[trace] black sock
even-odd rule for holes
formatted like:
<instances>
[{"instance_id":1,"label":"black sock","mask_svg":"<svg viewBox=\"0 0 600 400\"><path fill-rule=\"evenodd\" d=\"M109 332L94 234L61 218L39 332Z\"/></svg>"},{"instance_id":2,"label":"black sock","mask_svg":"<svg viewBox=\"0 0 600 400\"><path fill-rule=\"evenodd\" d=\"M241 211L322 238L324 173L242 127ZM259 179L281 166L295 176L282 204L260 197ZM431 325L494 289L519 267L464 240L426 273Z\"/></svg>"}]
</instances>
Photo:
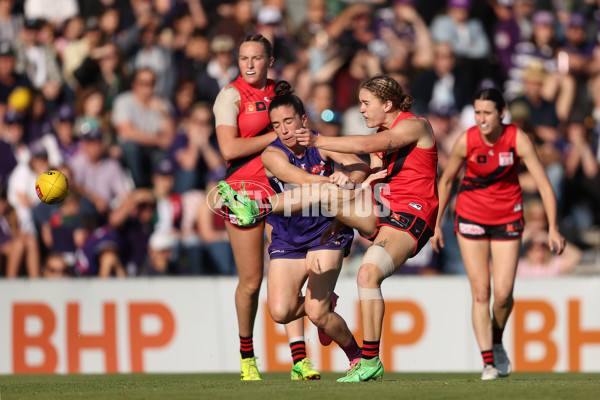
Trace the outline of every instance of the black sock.
<instances>
[{"instance_id":1,"label":"black sock","mask_svg":"<svg viewBox=\"0 0 600 400\"><path fill-rule=\"evenodd\" d=\"M254 357L253 341L253 337L252 336L248 337L244 337L240 336L240 351L241 357L242 359Z\"/></svg>"},{"instance_id":2,"label":"black sock","mask_svg":"<svg viewBox=\"0 0 600 400\"><path fill-rule=\"evenodd\" d=\"M492 329L493 333L493 344L502 344L503 330L505 329L494 326L493 327Z\"/></svg>"},{"instance_id":3,"label":"black sock","mask_svg":"<svg viewBox=\"0 0 600 400\"><path fill-rule=\"evenodd\" d=\"M290 343L290 347L294 365L299 362L306 358L306 348L305 341L303 340L301 341L297 341Z\"/></svg>"}]
</instances>

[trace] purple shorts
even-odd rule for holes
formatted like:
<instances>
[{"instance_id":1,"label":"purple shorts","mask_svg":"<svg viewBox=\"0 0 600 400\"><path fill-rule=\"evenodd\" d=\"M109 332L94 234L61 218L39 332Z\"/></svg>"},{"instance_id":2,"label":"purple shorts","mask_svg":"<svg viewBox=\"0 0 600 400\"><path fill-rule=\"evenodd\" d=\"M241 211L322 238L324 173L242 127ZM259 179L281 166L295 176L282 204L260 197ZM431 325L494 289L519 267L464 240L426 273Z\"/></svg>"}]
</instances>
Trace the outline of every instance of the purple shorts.
<instances>
[{"instance_id":1,"label":"purple shorts","mask_svg":"<svg viewBox=\"0 0 600 400\"><path fill-rule=\"evenodd\" d=\"M309 251L324 250L335 250L344 249L344 258L349 254L354 235L353 231L349 231L343 230L337 237L337 243L333 243L330 239L329 244L330 245L320 244L321 238L320 236L307 243L301 244L289 243L279 236L273 235L271 244L268 249L268 253L271 260L276 259L304 259Z\"/></svg>"}]
</instances>

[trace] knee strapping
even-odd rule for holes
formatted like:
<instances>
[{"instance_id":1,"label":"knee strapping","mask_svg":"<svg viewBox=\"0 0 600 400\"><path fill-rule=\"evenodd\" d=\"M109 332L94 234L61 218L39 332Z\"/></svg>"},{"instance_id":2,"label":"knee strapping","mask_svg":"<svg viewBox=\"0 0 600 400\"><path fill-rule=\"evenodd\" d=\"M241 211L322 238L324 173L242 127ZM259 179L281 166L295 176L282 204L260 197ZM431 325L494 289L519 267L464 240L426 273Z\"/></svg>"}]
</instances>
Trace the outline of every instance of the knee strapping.
<instances>
[{"instance_id":1,"label":"knee strapping","mask_svg":"<svg viewBox=\"0 0 600 400\"><path fill-rule=\"evenodd\" d=\"M382 272L385 279L393 274L395 270L393 261L391 257L388 253L383 247L376 245L371 245L367 250L364 255L362 263L365 264L367 263L376 265Z\"/></svg>"},{"instance_id":2,"label":"knee strapping","mask_svg":"<svg viewBox=\"0 0 600 400\"><path fill-rule=\"evenodd\" d=\"M358 288L358 292L359 300L376 300L383 299L382 295L381 288L364 288L359 286Z\"/></svg>"}]
</instances>

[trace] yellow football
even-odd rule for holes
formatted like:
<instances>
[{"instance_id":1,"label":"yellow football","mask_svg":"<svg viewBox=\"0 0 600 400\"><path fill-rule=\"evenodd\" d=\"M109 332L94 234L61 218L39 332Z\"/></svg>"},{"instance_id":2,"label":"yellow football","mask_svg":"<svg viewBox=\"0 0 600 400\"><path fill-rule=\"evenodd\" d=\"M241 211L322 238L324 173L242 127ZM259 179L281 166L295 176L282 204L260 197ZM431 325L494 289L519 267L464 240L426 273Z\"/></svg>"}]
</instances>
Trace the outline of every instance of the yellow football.
<instances>
[{"instance_id":1,"label":"yellow football","mask_svg":"<svg viewBox=\"0 0 600 400\"><path fill-rule=\"evenodd\" d=\"M13 109L19 112L25 112L29 106L31 102L31 94L29 90L25 87L17 87L9 94L8 99L8 105Z\"/></svg>"},{"instance_id":2,"label":"yellow football","mask_svg":"<svg viewBox=\"0 0 600 400\"><path fill-rule=\"evenodd\" d=\"M65 175L59 171L55 170L49 170L39 175L36 181L36 192L41 201L51 205L58 204L65 200L69 193L69 182Z\"/></svg>"}]
</instances>

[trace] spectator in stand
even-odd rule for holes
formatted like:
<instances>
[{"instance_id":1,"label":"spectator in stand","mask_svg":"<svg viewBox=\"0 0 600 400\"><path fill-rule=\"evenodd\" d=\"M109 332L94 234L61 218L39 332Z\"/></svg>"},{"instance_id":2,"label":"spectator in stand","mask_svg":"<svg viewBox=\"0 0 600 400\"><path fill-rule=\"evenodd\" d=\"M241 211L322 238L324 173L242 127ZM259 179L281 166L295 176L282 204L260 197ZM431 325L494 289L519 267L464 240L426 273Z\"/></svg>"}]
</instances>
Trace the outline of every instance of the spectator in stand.
<instances>
[{"instance_id":1,"label":"spectator in stand","mask_svg":"<svg viewBox=\"0 0 600 400\"><path fill-rule=\"evenodd\" d=\"M117 133L117 138L122 148L124 161L131 173L136 187L148 187L150 183L150 173L152 166L159 160L165 157L166 151L172 144L175 131L169 103L164 99L154 94L155 75L151 69L142 69L136 72L132 85L132 90L121 94L115 100L112 115L112 121Z\"/></svg>"},{"instance_id":2,"label":"spectator in stand","mask_svg":"<svg viewBox=\"0 0 600 400\"><path fill-rule=\"evenodd\" d=\"M193 106L189 117L185 121L177 135L170 150L170 157L174 162L176 167L174 191L181 193L200 187L205 187L208 173L225 167L225 162L216 147L213 114L210 103L200 102Z\"/></svg>"},{"instance_id":3,"label":"spectator in stand","mask_svg":"<svg viewBox=\"0 0 600 400\"><path fill-rule=\"evenodd\" d=\"M23 160L28 153L27 147L23 142L23 134L24 130L23 123L23 117L15 111L10 109L4 114L0 146L0 184L6 186L8 177L18 162Z\"/></svg>"},{"instance_id":4,"label":"spectator in stand","mask_svg":"<svg viewBox=\"0 0 600 400\"><path fill-rule=\"evenodd\" d=\"M125 277L127 274L122 261L124 249L124 245L123 241L117 233L109 226L103 226L93 231L87 238L83 246L77 250L75 270L76 275L85 276L97 276L103 278L114 276L119 277Z\"/></svg>"},{"instance_id":5,"label":"spectator in stand","mask_svg":"<svg viewBox=\"0 0 600 400\"><path fill-rule=\"evenodd\" d=\"M178 264L174 259L177 243L175 236L167 232L161 232L153 232L148 241L148 255L140 267L139 275L146 276L157 276L176 275L178 272Z\"/></svg>"},{"instance_id":6,"label":"spectator in stand","mask_svg":"<svg viewBox=\"0 0 600 400\"><path fill-rule=\"evenodd\" d=\"M378 39L375 47L370 47L381 56L385 71L394 71L430 68L434 59L434 44L428 27L415 8L417 0L393 0L391 8L382 10L376 19Z\"/></svg>"},{"instance_id":7,"label":"spectator in stand","mask_svg":"<svg viewBox=\"0 0 600 400\"><path fill-rule=\"evenodd\" d=\"M210 175L205 190L206 196L206 200L201 202L198 211L198 220L196 225L206 253L207 265L202 265L202 269L192 265L192 274L202 274L237 275L236 266L232 249L226 229L224 220L219 214L215 212L217 202L216 189L219 181L225 178L224 168L222 171L215 171Z\"/></svg>"},{"instance_id":8,"label":"spectator in stand","mask_svg":"<svg viewBox=\"0 0 600 400\"><path fill-rule=\"evenodd\" d=\"M20 234L18 224L18 219L14 210L10 205L7 199L7 195L5 187L0 185L0 269L4 269L3 274L9 277L16 277L23 261L25 254L25 242L24 237Z\"/></svg>"},{"instance_id":9,"label":"spectator in stand","mask_svg":"<svg viewBox=\"0 0 600 400\"><path fill-rule=\"evenodd\" d=\"M195 190L189 190L182 193L173 192L175 167L169 159L165 159L158 163L153 172L153 193L157 203L156 220L154 228L155 233L160 232L172 235L175 241L175 245L172 250L183 261L187 262L187 268L183 266L184 262L180 262L179 272L192 269L197 265L202 265L202 246L195 225L200 204L204 199L202 192Z\"/></svg>"},{"instance_id":10,"label":"spectator in stand","mask_svg":"<svg viewBox=\"0 0 600 400\"><path fill-rule=\"evenodd\" d=\"M335 107L335 93L332 85L327 82L320 82L312 85L312 89L309 97L306 103L306 108L308 119L312 123L315 130L326 136L340 136L341 128L341 113Z\"/></svg>"},{"instance_id":11,"label":"spectator in stand","mask_svg":"<svg viewBox=\"0 0 600 400\"><path fill-rule=\"evenodd\" d=\"M54 133L57 145L62 159L66 163L70 163L72 157L75 155L79 148L78 144L79 138L75 136L74 127L75 115L72 108L69 104L63 104L59 108L52 121L52 132Z\"/></svg>"},{"instance_id":12,"label":"spectator in stand","mask_svg":"<svg viewBox=\"0 0 600 400\"><path fill-rule=\"evenodd\" d=\"M68 277L70 276L70 270L69 266L60 254L55 253L51 253L46 256L45 261L42 267L42 277L49 279L58 279Z\"/></svg>"},{"instance_id":13,"label":"spectator in stand","mask_svg":"<svg viewBox=\"0 0 600 400\"><path fill-rule=\"evenodd\" d=\"M81 248L83 246L88 233L85 228L85 220L84 211L81 206L82 199L78 193L73 191L69 195L61 205L54 210L50 218L41 225L40 234L44 246L52 253L59 254L67 265L71 267L75 265L76 258L75 253L77 248Z\"/></svg>"},{"instance_id":14,"label":"spectator in stand","mask_svg":"<svg viewBox=\"0 0 600 400\"><path fill-rule=\"evenodd\" d=\"M154 230L153 226L155 213L157 212L156 201L151 191L147 189L137 189L127 196L126 196L121 205L110 213L109 218L109 224L111 228L115 230L122 244L121 251L121 257L127 276L135 276L139 274L139 269L147 255L149 239Z\"/></svg>"},{"instance_id":15,"label":"spectator in stand","mask_svg":"<svg viewBox=\"0 0 600 400\"><path fill-rule=\"evenodd\" d=\"M13 14L12 11L15 4L14 0L2 0L0 3L0 42L14 42L17 38L21 30L23 29L24 19L22 14Z\"/></svg>"},{"instance_id":16,"label":"spectator in stand","mask_svg":"<svg viewBox=\"0 0 600 400\"><path fill-rule=\"evenodd\" d=\"M174 116L174 122L177 129L179 129L181 125L189 116L191 109L197 98L197 94L196 85L193 80L184 78L179 80L175 90L172 103Z\"/></svg>"},{"instance_id":17,"label":"spectator in stand","mask_svg":"<svg viewBox=\"0 0 600 400\"><path fill-rule=\"evenodd\" d=\"M543 231L539 231L532 236L529 240L524 242L524 254L520 258L518 262L517 273L517 277L546 277L563 275L571 273L582 258L582 250L567 241L563 252L559 255L555 255L548 247L547 233Z\"/></svg>"},{"instance_id":18,"label":"spectator in stand","mask_svg":"<svg viewBox=\"0 0 600 400\"><path fill-rule=\"evenodd\" d=\"M50 47L39 43L38 38L38 34L41 22L38 20L28 19L26 22L20 38L15 43L15 49L16 59L15 72L27 74L33 86L38 89L42 90L45 99L50 100L55 100L60 94L63 80L54 52Z\"/></svg>"},{"instance_id":19,"label":"spectator in stand","mask_svg":"<svg viewBox=\"0 0 600 400\"><path fill-rule=\"evenodd\" d=\"M35 190L35 183L39 174L49 169L47 154L43 146L36 144L30 148L30 160L18 163L10 175L7 188L7 197L10 204L15 210L18 218L19 228L20 235L24 241L28 276L33 277L38 277L40 268L40 249L38 244L36 227L35 226L32 212L33 208L40 203Z\"/></svg>"},{"instance_id":20,"label":"spectator in stand","mask_svg":"<svg viewBox=\"0 0 600 400\"><path fill-rule=\"evenodd\" d=\"M211 57L210 48L210 43L205 33L199 31L195 31L186 44L186 46L179 51L176 51L174 55L175 59L175 68L180 79L188 79L195 80L198 75L204 72Z\"/></svg>"},{"instance_id":21,"label":"spectator in stand","mask_svg":"<svg viewBox=\"0 0 600 400\"><path fill-rule=\"evenodd\" d=\"M5 111L9 96L16 87L31 88L31 83L27 75L23 74L17 73L15 69L16 64L15 53L12 44L8 42L0 42L0 108L3 114ZM25 111L23 109L18 111ZM23 107L26 108L27 104Z\"/></svg>"},{"instance_id":22,"label":"spectator in stand","mask_svg":"<svg viewBox=\"0 0 600 400\"><path fill-rule=\"evenodd\" d=\"M74 71L78 69L91 52L92 52L102 44L102 32L98 24L98 19L95 17L91 17L86 21L84 34L82 38L76 41L72 41L65 47L62 60L62 71L65 82L73 88L76 88L77 81L74 76Z\"/></svg>"},{"instance_id":23,"label":"spectator in stand","mask_svg":"<svg viewBox=\"0 0 600 400\"><path fill-rule=\"evenodd\" d=\"M27 19L42 19L50 22L56 26L58 26L71 17L76 16L79 12L79 8L77 0L52 0L52 4L50 7L46 0L25 0L23 6L24 14Z\"/></svg>"},{"instance_id":24,"label":"spectator in stand","mask_svg":"<svg viewBox=\"0 0 600 400\"><path fill-rule=\"evenodd\" d=\"M451 44L455 54L458 59L457 65L464 71L466 75L472 77L472 83L493 76L488 59L491 53L491 47L483 25L480 20L473 18L469 18L469 14L472 4L472 0L448 0L446 14L441 14L435 17L432 22L430 28L433 39L436 43L447 42ZM474 87L467 88L472 94Z\"/></svg>"},{"instance_id":25,"label":"spectator in stand","mask_svg":"<svg viewBox=\"0 0 600 400\"><path fill-rule=\"evenodd\" d=\"M199 91L199 98L214 102L220 90L236 78L240 74L233 55L235 44L232 38L226 35L217 35L211 40L210 49L213 56L206 66L206 69L199 73L196 79L196 84Z\"/></svg>"},{"instance_id":26,"label":"spectator in stand","mask_svg":"<svg viewBox=\"0 0 600 400\"><path fill-rule=\"evenodd\" d=\"M105 111L105 97L102 91L95 87L92 86L80 91L76 99L75 108L77 117L74 123L75 131L82 135L84 135L91 130L98 129L105 133L110 131L109 123Z\"/></svg>"},{"instance_id":27,"label":"spectator in stand","mask_svg":"<svg viewBox=\"0 0 600 400\"><path fill-rule=\"evenodd\" d=\"M171 49L164 46L159 43L159 35L160 23L157 16L152 16L149 21L143 28L137 41L137 45L132 56L130 58L131 65L135 70L148 69L152 70L155 74L155 93L165 98L171 98L176 82L176 78L172 71L174 64Z\"/></svg>"},{"instance_id":28,"label":"spectator in stand","mask_svg":"<svg viewBox=\"0 0 600 400\"><path fill-rule=\"evenodd\" d=\"M469 76L465 75L464 71L456 65L456 59L451 45L446 42L435 44L435 54L433 67L421 73L415 80L411 91L415 100L414 109L417 114L425 116L433 110L446 110L447 116L453 116L459 113L470 100L472 94L468 91L470 83Z\"/></svg>"},{"instance_id":29,"label":"spectator in stand","mask_svg":"<svg viewBox=\"0 0 600 400\"><path fill-rule=\"evenodd\" d=\"M71 160L69 166L73 172L73 178L71 183L74 189L89 200L100 215L106 215L114 206L113 202L121 200L130 192L129 183L121 166L116 160L105 156L105 146L102 140L102 134L98 129L91 130L81 137L81 150Z\"/></svg>"},{"instance_id":30,"label":"spectator in stand","mask_svg":"<svg viewBox=\"0 0 600 400\"><path fill-rule=\"evenodd\" d=\"M129 83L129 78L125 71L121 53L117 46L111 43L107 43L102 46L94 49L82 63L73 73L80 86L84 87L93 86L100 90L105 95L105 109L112 109L114 100L116 96L125 90Z\"/></svg>"}]
</instances>

